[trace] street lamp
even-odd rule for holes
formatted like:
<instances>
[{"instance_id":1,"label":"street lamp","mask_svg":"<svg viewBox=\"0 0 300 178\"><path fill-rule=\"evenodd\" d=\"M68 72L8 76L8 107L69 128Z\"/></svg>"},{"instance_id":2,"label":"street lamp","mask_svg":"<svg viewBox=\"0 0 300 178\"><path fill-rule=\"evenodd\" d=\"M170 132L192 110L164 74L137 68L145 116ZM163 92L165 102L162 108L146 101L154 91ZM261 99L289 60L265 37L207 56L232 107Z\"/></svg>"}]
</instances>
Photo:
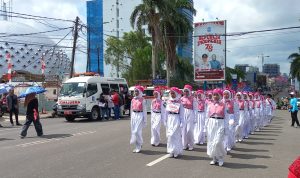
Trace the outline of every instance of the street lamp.
<instances>
[{"instance_id":1,"label":"street lamp","mask_svg":"<svg viewBox=\"0 0 300 178\"><path fill-rule=\"evenodd\" d=\"M263 71L264 59L266 57L266 58L271 56L265 56L264 55L264 54L261 55L262 61L262 73Z\"/></svg>"}]
</instances>

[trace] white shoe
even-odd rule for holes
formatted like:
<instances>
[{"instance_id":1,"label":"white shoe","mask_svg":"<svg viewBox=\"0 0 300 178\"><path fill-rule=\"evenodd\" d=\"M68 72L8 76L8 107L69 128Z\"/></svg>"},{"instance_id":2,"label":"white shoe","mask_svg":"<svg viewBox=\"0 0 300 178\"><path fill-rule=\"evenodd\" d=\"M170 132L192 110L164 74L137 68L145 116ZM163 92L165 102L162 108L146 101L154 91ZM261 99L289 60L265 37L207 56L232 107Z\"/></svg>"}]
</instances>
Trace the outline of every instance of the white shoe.
<instances>
[{"instance_id":1,"label":"white shoe","mask_svg":"<svg viewBox=\"0 0 300 178\"><path fill-rule=\"evenodd\" d=\"M193 147L191 147L187 150L192 151L193 149Z\"/></svg>"},{"instance_id":2,"label":"white shoe","mask_svg":"<svg viewBox=\"0 0 300 178\"><path fill-rule=\"evenodd\" d=\"M245 139L248 139L250 137L246 136Z\"/></svg>"},{"instance_id":3,"label":"white shoe","mask_svg":"<svg viewBox=\"0 0 300 178\"><path fill-rule=\"evenodd\" d=\"M183 150L187 150L187 147L183 147Z\"/></svg>"},{"instance_id":4,"label":"white shoe","mask_svg":"<svg viewBox=\"0 0 300 178\"><path fill-rule=\"evenodd\" d=\"M252 135L254 135L254 132L249 133Z\"/></svg>"},{"instance_id":5,"label":"white shoe","mask_svg":"<svg viewBox=\"0 0 300 178\"><path fill-rule=\"evenodd\" d=\"M136 149L136 153L139 153L141 150L140 149Z\"/></svg>"},{"instance_id":6,"label":"white shoe","mask_svg":"<svg viewBox=\"0 0 300 178\"><path fill-rule=\"evenodd\" d=\"M205 143L201 142L200 141L200 145L203 145Z\"/></svg>"},{"instance_id":7,"label":"white shoe","mask_svg":"<svg viewBox=\"0 0 300 178\"><path fill-rule=\"evenodd\" d=\"M136 149L135 149L131 152L136 153Z\"/></svg>"},{"instance_id":8,"label":"white shoe","mask_svg":"<svg viewBox=\"0 0 300 178\"><path fill-rule=\"evenodd\" d=\"M226 148L227 152L231 151L231 148Z\"/></svg>"},{"instance_id":9,"label":"white shoe","mask_svg":"<svg viewBox=\"0 0 300 178\"><path fill-rule=\"evenodd\" d=\"M215 165L216 163L215 159L214 161L213 159L210 163L210 165Z\"/></svg>"},{"instance_id":10,"label":"white shoe","mask_svg":"<svg viewBox=\"0 0 300 178\"><path fill-rule=\"evenodd\" d=\"M220 167L223 166L224 162L223 160L219 160L218 163L218 164Z\"/></svg>"},{"instance_id":11,"label":"white shoe","mask_svg":"<svg viewBox=\"0 0 300 178\"><path fill-rule=\"evenodd\" d=\"M241 142L244 140L240 139L237 141Z\"/></svg>"},{"instance_id":12,"label":"white shoe","mask_svg":"<svg viewBox=\"0 0 300 178\"><path fill-rule=\"evenodd\" d=\"M171 152L168 156L170 157L168 158L172 158L173 156L173 154Z\"/></svg>"},{"instance_id":13,"label":"white shoe","mask_svg":"<svg viewBox=\"0 0 300 178\"><path fill-rule=\"evenodd\" d=\"M174 154L174 158L177 158L179 156L176 154Z\"/></svg>"}]
</instances>

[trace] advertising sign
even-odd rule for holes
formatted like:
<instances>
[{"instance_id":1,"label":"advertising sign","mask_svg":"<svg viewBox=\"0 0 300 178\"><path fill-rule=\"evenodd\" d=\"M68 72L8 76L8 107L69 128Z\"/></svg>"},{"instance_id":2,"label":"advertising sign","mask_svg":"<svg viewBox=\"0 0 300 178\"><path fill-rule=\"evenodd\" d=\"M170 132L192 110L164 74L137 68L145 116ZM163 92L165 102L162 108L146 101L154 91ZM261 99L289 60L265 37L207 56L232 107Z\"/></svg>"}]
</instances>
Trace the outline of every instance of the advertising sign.
<instances>
[{"instance_id":1,"label":"advertising sign","mask_svg":"<svg viewBox=\"0 0 300 178\"><path fill-rule=\"evenodd\" d=\"M203 22L195 23L194 26L194 77L195 81L216 81L225 80L225 76L226 56L225 54L226 50L226 36L225 38L226 30L226 21L215 21L211 22Z\"/></svg>"}]
</instances>

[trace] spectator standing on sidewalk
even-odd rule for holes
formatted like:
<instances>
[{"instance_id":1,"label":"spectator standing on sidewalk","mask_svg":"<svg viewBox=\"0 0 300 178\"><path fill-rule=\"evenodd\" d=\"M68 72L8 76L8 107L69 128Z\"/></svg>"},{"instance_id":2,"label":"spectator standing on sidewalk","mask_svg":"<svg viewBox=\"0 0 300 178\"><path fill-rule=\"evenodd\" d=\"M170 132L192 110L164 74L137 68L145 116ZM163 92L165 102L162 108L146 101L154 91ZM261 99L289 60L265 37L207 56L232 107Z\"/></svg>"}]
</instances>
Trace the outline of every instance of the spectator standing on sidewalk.
<instances>
[{"instance_id":1,"label":"spectator standing on sidewalk","mask_svg":"<svg viewBox=\"0 0 300 178\"><path fill-rule=\"evenodd\" d=\"M289 110L291 112L292 122L291 126L294 127L295 121L297 125L296 128L299 127L300 127L300 126L297 115L298 111L297 100L297 98L295 98L295 93L293 92L291 92L290 95L291 96Z\"/></svg>"},{"instance_id":2,"label":"spectator standing on sidewalk","mask_svg":"<svg viewBox=\"0 0 300 178\"><path fill-rule=\"evenodd\" d=\"M111 111L114 107L114 104L112 100L112 95L113 93L108 94L110 95L106 95L106 99L108 103L108 109L107 107L108 112L107 110L108 118L108 119L111 118Z\"/></svg>"},{"instance_id":3,"label":"spectator standing on sidewalk","mask_svg":"<svg viewBox=\"0 0 300 178\"><path fill-rule=\"evenodd\" d=\"M38 136L42 136L43 135L43 131L42 126L40 122L40 119L38 109L38 101L36 97L35 98L36 94L34 93L28 94L25 98L24 106L27 107L26 114L26 121L22 129L20 136L20 138L22 138L26 137L27 133L27 131L32 122L34 123L34 126Z\"/></svg>"},{"instance_id":4,"label":"spectator standing on sidewalk","mask_svg":"<svg viewBox=\"0 0 300 178\"><path fill-rule=\"evenodd\" d=\"M108 104L105 98L103 93L101 93L100 96L99 104L101 117L101 120L104 119L108 120L108 114L107 112L108 108Z\"/></svg>"},{"instance_id":5,"label":"spectator standing on sidewalk","mask_svg":"<svg viewBox=\"0 0 300 178\"><path fill-rule=\"evenodd\" d=\"M114 105L114 118L115 120L119 120L120 118L120 105L119 96L118 92L114 91L112 96L112 100Z\"/></svg>"},{"instance_id":6,"label":"spectator standing on sidewalk","mask_svg":"<svg viewBox=\"0 0 300 178\"><path fill-rule=\"evenodd\" d=\"M14 94L14 89L10 89L9 92L9 93L6 98L7 109L9 113L11 125L13 126L14 124L12 117L13 113L15 115L16 123L16 125L21 126L21 125L18 120L18 114L19 110L18 101L17 95Z\"/></svg>"}]
</instances>

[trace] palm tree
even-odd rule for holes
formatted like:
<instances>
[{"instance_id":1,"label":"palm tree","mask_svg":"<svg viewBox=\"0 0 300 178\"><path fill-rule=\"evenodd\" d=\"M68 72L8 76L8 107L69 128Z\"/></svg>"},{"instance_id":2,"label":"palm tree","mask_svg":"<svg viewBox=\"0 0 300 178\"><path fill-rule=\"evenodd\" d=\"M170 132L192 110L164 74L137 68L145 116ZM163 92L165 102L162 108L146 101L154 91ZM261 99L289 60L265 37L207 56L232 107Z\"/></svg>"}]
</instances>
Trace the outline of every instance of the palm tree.
<instances>
[{"instance_id":1,"label":"palm tree","mask_svg":"<svg viewBox=\"0 0 300 178\"><path fill-rule=\"evenodd\" d=\"M290 74L292 78L297 78L298 81L300 81L300 53L295 53L291 54L288 58L290 61L291 59ZM299 50L300 52L300 47Z\"/></svg>"},{"instance_id":2,"label":"palm tree","mask_svg":"<svg viewBox=\"0 0 300 178\"><path fill-rule=\"evenodd\" d=\"M152 39L152 78L154 79L156 76L156 63L158 56L159 47L161 40L160 21L161 15L160 17L160 12L163 11L165 5L165 1L161 0L143 0L143 1L140 5L136 6L131 15L130 20L131 26L134 28L136 25L137 29L142 30L142 26L144 25L148 25L148 30L151 35Z\"/></svg>"},{"instance_id":3,"label":"palm tree","mask_svg":"<svg viewBox=\"0 0 300 178\"><path fill-rule=\"evenodd\" d=\"M161 24L162 38L165 52L166 56L167 80L167 85L170 86L170 73L174 70L175 66L178 61L178 58L176 54L176 47L179 42L187 42L189 33L191 33L193 29L192 22L190 22L188 18L182 13L179 11L185 9L189 11L194 15L196 14L196 10L194 8L192 3L188 0L163 0L165 5L164 7L165 9L161 13Z\"/></svg>"}]
</instances>

